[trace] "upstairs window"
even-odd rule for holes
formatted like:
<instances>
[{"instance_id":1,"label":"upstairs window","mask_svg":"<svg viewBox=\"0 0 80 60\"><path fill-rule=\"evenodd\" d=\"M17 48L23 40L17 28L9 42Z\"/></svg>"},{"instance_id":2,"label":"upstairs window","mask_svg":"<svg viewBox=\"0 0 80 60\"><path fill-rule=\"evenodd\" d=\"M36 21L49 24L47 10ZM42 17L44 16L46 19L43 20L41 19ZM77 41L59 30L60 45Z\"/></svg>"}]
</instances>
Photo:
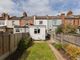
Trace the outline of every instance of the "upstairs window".
<instances>
[{"instance_id":1,"label":"upstairs window","mask_svg":"<svg viewBox=\"0 0 80 60\"><path fill-rule=\"evenodd\" d=\"M12 22L12 26L14 26L15 25L13 20Z\"/></svg>"},{"instance_id":2,"label":"upstairs window","mask_svg":"<svg viewBox=\"0 0 80 60\"><path fill-rule=\"evenodd\" d=\"M4 25L6 24L2 21L1 20L0 25Z\"/></svg>"},{"instance_id":3,"label":"upstairs window","mask_svg":"<svg viewBox=\"0 0 80 60\"><path fill-rule=\"evenodd\" d=\"M43 21L39 21L39 24L43 24Z\"/></svg>"}]
</instances>

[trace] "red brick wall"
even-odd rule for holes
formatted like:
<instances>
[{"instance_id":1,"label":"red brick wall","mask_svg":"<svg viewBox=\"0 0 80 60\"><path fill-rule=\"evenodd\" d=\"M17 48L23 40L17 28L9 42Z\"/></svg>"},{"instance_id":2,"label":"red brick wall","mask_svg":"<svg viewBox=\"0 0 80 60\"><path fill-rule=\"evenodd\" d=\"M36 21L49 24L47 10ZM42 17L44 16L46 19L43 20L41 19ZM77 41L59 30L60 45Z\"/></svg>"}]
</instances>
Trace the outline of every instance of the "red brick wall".
<instances>
[{"instance_id":1,"label":"red brick wall","mask_svg":"<svg viewBox=\"0 0 80 60\"><path fill-rule=\"evenodd\" d=\"M79 27L80 25L80 18L79 20Z\"/></svg>"},{"instance_id":2,"label":"red brick wall","mask_svg":"<svg viewBox=\"0 0 80 60\"><path fill-rule=\"evenodd\" d=\"M20 20L20 26L24 26L26 24L26 20Z\"/></svg>"},{"instance_id":3,"label":"red brick wall","mask_svg":"<svg viewBox=\"0 0 80 60\"><path fill-rule=\"evenodd\" d=\"M64 19L63 22L64 25L69 24L77 26L80 26L80 19Z\"/></svg>"}]
</instances>

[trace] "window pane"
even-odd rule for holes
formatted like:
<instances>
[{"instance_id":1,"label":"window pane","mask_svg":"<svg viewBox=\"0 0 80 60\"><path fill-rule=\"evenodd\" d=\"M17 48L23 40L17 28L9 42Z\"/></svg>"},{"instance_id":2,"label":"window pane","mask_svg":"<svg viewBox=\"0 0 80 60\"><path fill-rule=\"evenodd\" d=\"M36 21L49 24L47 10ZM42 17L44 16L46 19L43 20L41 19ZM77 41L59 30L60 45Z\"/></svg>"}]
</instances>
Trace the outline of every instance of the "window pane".
<instances>
[{"instance_id":1,"label":"window pane","mask_svg":"<svg viewBox=\"0 0 80 60\"><path fill-rule=\"evenodd\" d=\"M1 21L0 24L1 26Z\"/></svg>"},{"instance_id":2,"label":"window pane","mask_svg":"<svg viewBox=\"0 0 80 60\"><path fill-rule=\"evenodd\" d=\"M15 25L13 20L12 22L12 26L14 26Z\"/></svg>"},{"instance_id":3,"label":"window pane","mask_svg":"<svg viewBox=\"0 0 80 60\"><path fill-rule=\"evenodd\" d=\"M39 24L43 24L43 21L39 21Z\"/></svg>"},{"instance_id":4,"label":"window pane","mask_svg":"<svg viewBox=\"0 0 80 60\"><path fill-rule=\"evenodd\" d=\"M40 29L38 29L38 33L40 33Z\"/></svg>"},{"instance_id":5,"label":"window pane","mask_svg":"<svg viewBox=\"0 0 80 60\"><path fill-rule=\"evenodd\" d=\"M20 32L18 28L17 27L16 32Z\"/></svg>"},{"instance_id":6,"label":"window pane","mask_svg":"<svg viewBox=\"0 0 80 60\"><path fill-rule=\"evenodd\" d=\"M4 22L2 22L2 25L4 25Z\"/></svg>"},{"instance_id":7,"label":"window pane","mask_svg":"<svg viewBox=\"0 0 80 60\"><path fill-rule=\"evenodd\" d=\"M37 29L34 29L34 33L37 34Z\"/></svg>"}]
</instances>

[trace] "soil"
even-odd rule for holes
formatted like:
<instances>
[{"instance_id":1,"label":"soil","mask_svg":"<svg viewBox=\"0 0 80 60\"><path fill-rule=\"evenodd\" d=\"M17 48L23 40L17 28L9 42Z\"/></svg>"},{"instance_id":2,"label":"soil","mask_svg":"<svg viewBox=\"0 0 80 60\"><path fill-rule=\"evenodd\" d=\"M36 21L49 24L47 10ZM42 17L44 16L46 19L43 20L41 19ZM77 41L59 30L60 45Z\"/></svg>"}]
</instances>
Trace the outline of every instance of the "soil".
<instances>
[{"instance_id":1,"label":"soil","mask_svg":"<svg viewBox=\"0 0 80 60\"><path fill-rule=\"evenodd\" d=\"M66 60L71 60L70 55L67 53L66 52L63 48L59 49L56 48L60 53ZM54 45L53 43L52 45Z\"/></svg>"},{"instance_id":2,"label":"soil","mask_svg":"<svg viewBox=\"0 0 80 60\"><path fill-rule=\"evenodd\" d=\"M57 50L62 54L62 56L68 60L71 60L70 55L66 53L67 52L63 50L65 49L59 49L61 50Z\"/></svg>"}]
</instances>

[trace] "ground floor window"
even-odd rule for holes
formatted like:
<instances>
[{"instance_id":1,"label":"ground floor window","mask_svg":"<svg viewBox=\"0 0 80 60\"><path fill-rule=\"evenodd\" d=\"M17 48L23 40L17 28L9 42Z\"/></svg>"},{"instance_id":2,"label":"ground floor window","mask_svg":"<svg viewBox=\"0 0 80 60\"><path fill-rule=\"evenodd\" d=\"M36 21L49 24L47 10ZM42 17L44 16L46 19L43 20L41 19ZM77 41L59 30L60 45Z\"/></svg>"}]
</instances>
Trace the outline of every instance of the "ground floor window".
<instances>
[{"instance_id":1,"label":"ground floor window","mask_svg":"<svg viewBox=\"0 0 80 60\"><path fill-rule=\"evenodd\" d=\"M16 28L16 32L20 32L19 28Z\"/></svg>"},{"instance_id":2,"label":"ground floor window","mask_svg":"<svg viewBox=\"0 0 80 60\"><path fill-rule=\"evenodd\" d=\"M40 29L34 29L34 33L37 34L41 33L40 32Z\"/></svg>"}]
</instances>

